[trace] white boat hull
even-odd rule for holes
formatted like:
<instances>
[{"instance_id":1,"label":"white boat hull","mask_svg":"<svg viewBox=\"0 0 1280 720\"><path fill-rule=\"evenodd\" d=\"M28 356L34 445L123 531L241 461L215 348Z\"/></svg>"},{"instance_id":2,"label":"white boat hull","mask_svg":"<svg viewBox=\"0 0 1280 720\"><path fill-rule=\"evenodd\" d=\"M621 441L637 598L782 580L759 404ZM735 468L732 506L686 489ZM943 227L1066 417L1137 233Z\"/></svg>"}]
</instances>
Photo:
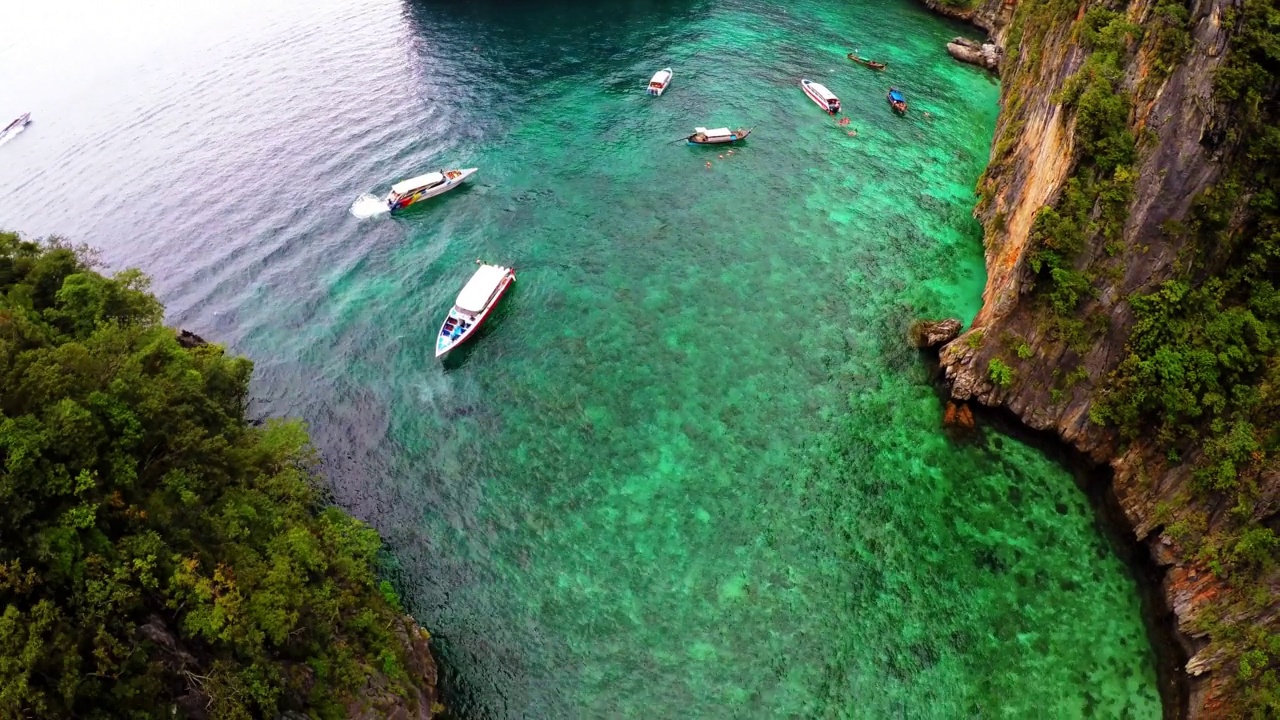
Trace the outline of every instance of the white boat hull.
<instances>
[{"instance_id":1,"label":"white boat hull","mask_svg":"<svg viewBox=\"0 0 1280 720\"><path fill-rule=\"evenodd\" d=\"M669 86L673 77L673 72L670 67L660 71L652 78L646 91L651 96L661 96Z\"/></svg>"},{"instance_id":2,"label":"white boat hull","mask_svg":"<svg viewBox=\"0 0 1280 720\"><path fill-rule=\"evenodd\" d=\"M826 112L830 113L839 111L839 102L838 98L832 97L835 101L837 106L834 112L828 104L828 100L819 95L815 90L811 88L811 84L807 81L801 80L801 86L806 96Z\"/></svg>"},{"instance_id":3,"label":"white boat hull","mask_svg":"<svg viewBox=\"0 0 1280 720\"><path fill-rule=\"evenodd\" d=\"M450 173L457 172L460 176L448 178L443 184L423 190L401 199L397 204L392 204L389 197L387 201L391 210L402 210L412 206L424 200L441 195L456 188L472 175L477 172L479 168L468 168L464 169L447 171Z\"/></svg>"},{"instance_id":4,"label":"white boat hull","mask_svg":"<svg viewBox=\"0 0 1280 720\"><path fill-rule=\"evenodd\" d=\"M480 313L471 313L461 309L456 305L451 309L438 334L435 354L436 358L440 358L470 339L496 307L507 290L516 278L514 270L510 268L505 268L505 274L492 298ZM460 326L461 330L455 334L454 329Z\"/></svg>"}]
</instances>

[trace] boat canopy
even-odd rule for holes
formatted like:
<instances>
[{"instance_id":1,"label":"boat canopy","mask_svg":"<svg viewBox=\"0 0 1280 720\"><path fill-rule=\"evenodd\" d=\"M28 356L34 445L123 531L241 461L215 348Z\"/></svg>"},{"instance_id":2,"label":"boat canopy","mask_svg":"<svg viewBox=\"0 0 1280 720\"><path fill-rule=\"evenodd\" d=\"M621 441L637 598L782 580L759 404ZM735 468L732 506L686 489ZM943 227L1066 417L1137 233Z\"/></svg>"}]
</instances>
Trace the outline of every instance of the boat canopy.
<instances>
[{"instance_id":1,"label":"boat canopy","mask_svg":"<svg viewBox=\"0 0 1280 720\"><path fill-rule=\"evenodd\" d=\"M670 70L664 69L655 73L651 80L651 84L663 84L670 76Z\"/></svg>"},{"instance_id":2,"label":"boat canopy","mask_svg":"<svg viewBox=\"0 0 1280 720\"><path fill-rule=\"evenodd\" d=\"M822 99L829 102L833 100L837 100L837 97L824 86L818 83L810 82L809 87L812 91Z\"/></svg>"},{"instance_id":3,"label":"boat canopy","mask_svg":"<svg viewBox=\"0 0 1280 720\"><path fill-rule=\"evenodd\" d=\"M890 91L889 95L892 100L899 102L904 102L905 98L901 92L895 89Z\"/></svg>"},{"instance_id":4,"label":"boat canopy","mask_svg":"<svg viewBox=\"0 0 1280 720\"><path fill-rule=\"evenodd\" d=\"M713 138L730 137L733 133L727 128L718 128L709 130L699 129L706 137Z\"/></svg>"},{"instance_id":5,"label":"boat canopy","mask_svg":"<svg viewBox=\"0 0 1280 720\"><path fill-rule=\"evenodd\" d=\"M438 172L434 172L402 181L393 185L390 191L397 195L402 195L417 189L427 187L431 187L439 184L445 180L444 174Z\"/></svg>"},{"instance_id":6,"label":"boat canopy","mask_svg":"<svg viewBox=\"0 0 1280 720\"><path fill-rule=\"evenodd\" d=\"M481 265L459 294L456 301L456 306L460 309L470 313L480 313L485 309L508 272L507 268L491 265Z\"/></svg>"}]
</instances>

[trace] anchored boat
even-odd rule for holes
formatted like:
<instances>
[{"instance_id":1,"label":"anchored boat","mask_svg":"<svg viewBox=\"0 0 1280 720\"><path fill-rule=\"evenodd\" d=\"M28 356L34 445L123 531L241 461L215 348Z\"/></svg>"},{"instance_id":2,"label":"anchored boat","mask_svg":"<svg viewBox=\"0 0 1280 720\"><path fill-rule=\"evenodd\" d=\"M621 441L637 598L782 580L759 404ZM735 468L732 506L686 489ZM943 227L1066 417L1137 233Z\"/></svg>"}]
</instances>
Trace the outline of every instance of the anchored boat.
<instances>
[{"instance_id":1,"label":"anchored boat","mask_svg":"<svg viewBox=\"0 0 1280 720\"><path fill-rule=\"evenodd\" d=\"M907 110L907 104L905 98L902 93L895 88L891 88L887 96L887 100L894 111L900 114L905 114Z\"/></svg>"},{"instance_id":2,"label":"anchored boat","mask_svg":"<svg viewBox=\"0 0 1280 720\"><path fill-rule=\"evenodd\" d=\"M660 96L669 85L673 77L673 73L672 69L668 67L657 72L652 78L647 88L647 94L654 96Z\"/></svg>"},{"instance_id":3,"label":"anchored boat","mask_svg":"<svg viewBox=\"0 0 1280 720\"><path fill-rule=\"evenodd\" d=\"M730 144L740 141L745 140L750 133L750 129L739 129L732 131L726 128L708 129L698 126L693 134L685 138L689 144L700 144L704 145L719 144Z\"/></svg>"},{"instance_id":4,"label":"anchored boat","mask_svg":"<svg viewBox=\"0 0 1280 720\"><path fill-rule=\"evenodd\" d=\"M874 70L880 71L886 69L886 64L884 63L862 58L857 55L857 53L848 53L847 57L852 61Z\"/></svg>"},{"instance_id":5,"label":"anchored boat","mask_svg":"<svg viewBox=\"0 0 1280 720\"><path fill-rule=\"evenodd\" d=\"M513 268L486 264L477 259L479 267L459 294L438 334L435 354L438 359L471 337L492 311L508 287L516 278Z\"/></svg>"},{"instance_id":6,"label":"anchored boat","mask_svg":"<svg viewBox=\"0 0 1280 720\"><path fill-rule=\"evenodd\" d=\"M801 84L802 88L807 96L824 110L832 114L840 112L841 107L839 99L824 86L806 79L802 79Z\"/></svg>"}]
</instances>

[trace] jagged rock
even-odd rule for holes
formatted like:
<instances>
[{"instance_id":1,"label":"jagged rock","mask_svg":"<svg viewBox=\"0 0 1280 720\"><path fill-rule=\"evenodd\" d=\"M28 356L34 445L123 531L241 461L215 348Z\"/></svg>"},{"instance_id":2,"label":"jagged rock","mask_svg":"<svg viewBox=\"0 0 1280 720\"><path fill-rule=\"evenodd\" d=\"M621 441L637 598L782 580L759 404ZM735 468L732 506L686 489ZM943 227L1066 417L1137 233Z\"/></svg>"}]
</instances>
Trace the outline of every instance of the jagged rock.
<instances>
[{"instance_id":1,"label":"jagged rock","mask_svg":"<svg viewBox=\"0 0 1280 720\"><path fill-rule=\"evenodd\" d=\"M911 326L910 331L911 340L916 347L923 349L932 349L937 348L949 342L959 335L961 328L961 321L954 319L949 319L940 321L918 321Z\"/></svg>"},{"instance_id":2,"label":"jagged rock","mask_svg":"<svg viewBox=\"0 0 1280 720\"><path fill-rule=\"evenodd\" d=\"M154 645L157 651L155 659L164 665L175 674L186 678L186 692L173 701L177 716L194 720L203 720L208 717L209 696L204 690L201 683L202 670L200 662L186 648L169 627L165 620L158 615L151 615L146 623L138 627L139 634Z\"/></svg>"},{"instance_id":3,"label":"jagged rock","mask_svg":"<svg viewBox=\"0 0 1280 720\"><path fill-rule=\"evenodd\" d=\"M353 720L432 720L440 710L437 681L437 668L429 648L429 634L417 625L411 616L404 616L400 623L391 628L395 638L407 650L408 664L405 670L413 684L413 692L408 698L398 694L387 677L379 673L369 679L364 690L347 706L347 716ZM187 678L186 693L174 701L176 716L193 720L203 720L208 717L209 697L202 685L207 668L188 650L162 617L153 614L137 631L140 635L156 647L155 659L164 664L176 675ZM277 716L276 720L304 720L308 716L291 710ZM289 671L309 675L313 670L300 664Z\"/></svg>"},{"instance_id":4,"label":"jagged rock","mask_svg":"<svg viewBox=\"0 0 1280 720\"><path fill-rule=\"evenodd\" d=\"M982 0L971 7L958 7L941 0L923 0L924 4L938 14L968 22L990 34L1003 34L1008 25L1017 4L1017 0Z\"/></svg>"},{"instance_id":5,"label":"jagged rock","mask_svg":"<svg viewBox=\"0 0 1280 720\"><path fill-rule=\"evenodd\" d=\"M409 658L409 665L405 670L414 684L414 692L408 699L396 693L388 679L380 674L370 678L365 690L358 699L348 705L347 714L351 720L431 720L438 711L437 668L429 648L429 633L418 626L412 617L406 615L392 630L397 640L407 647Z\"/></svg>"},{"instance_id":6,"label":"jagged rock","mask_svg":"<svg viewBox=\"0 0 1280 720\"><path fill-rule=\"evenodd\" d=\"M962 37L957 37L947 44L947 51L954 57L960 61L981 66L994 71L998 69L1003 52L1002 48L993 43L981 43Z\"/></svg>"},{"instance_id":7,"label":"jagged rock","mask_svg":"<svg viewBox=\"0 0 1280 720\"><path fill-rule=\"evenodd\" d=\"M209 344L204 339L192 332L185 330L181 330L177 337L178 343L185 348L190 349Z\"/></svg>"}]
</instances>

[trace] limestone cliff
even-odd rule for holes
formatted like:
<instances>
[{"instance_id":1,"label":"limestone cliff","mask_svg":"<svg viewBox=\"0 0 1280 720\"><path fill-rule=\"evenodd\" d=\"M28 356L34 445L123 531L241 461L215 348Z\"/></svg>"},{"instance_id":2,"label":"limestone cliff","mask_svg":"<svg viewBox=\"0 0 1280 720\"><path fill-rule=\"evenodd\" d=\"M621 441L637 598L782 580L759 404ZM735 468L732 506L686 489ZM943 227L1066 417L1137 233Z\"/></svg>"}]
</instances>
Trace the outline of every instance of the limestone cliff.
<instances>
[{"instance_id":1,"label":"limestone cliff","mask_svg":"<svg viewBox=\"0 0 1280 720\"><path fill-rule=\"evenodd\" d=\"M1277 711L1266 698L1246 689L1252 679L1275 679L1280 598L1273 542L1280 502L1280 476L1273 459L1276 440L1274 412L1245 440L1250 454L1227 469L1238 478L1206 488L1201 468L1211 432L1179 438L1169 425L1148 418L1124 433L1099 410L1132 347L1137 317L1132 300L1174 279L1201 288L1240 256L1199 241L1188 228L1221 186L1255 198L1271 191L1229 173L1242 162L1263 162L1230 123L1244 111L1225 102L1215 82L1241 31L1243 7L1280 17L1273 0L1066 0L988 0L957 16L976 22L1003 45L1001 112L976 214L984 226L988 278L981 310L969 331L941 349L941 360L953 397L1009 410L1031 428L1051 432L1112 471L1114 494L1135 534L1165 571L1161 589L1175 620L1175 637L1187 656L1178 705L1168 713L1198 719ZM1222 563L1223 547L1238 548L1241 529L1258 528L1267 556L1246 580ZM1219 239L1259 232L1248 202L1238 201L1221 213ZM1254 376L1265 398L1279 367L1270 339L1263 337L1261 354L1272 353ZM1276 107L1275 82L1254 92L1260 107ZM1268 283L1275 277L1275 264L1261 269ZM1236 493L1213 491L1229 485L1249 487ZM926 4L956 16L953 8L926 0ZM1214 404L1208 392L1193 403Z\"/></svg>"},{"instance_id":2,"label":"limestone cliff","mask_svg":"<svg viewBox=\"0 0 1280 720\"><path fill-rule=\"evenodd\" d=\"M978 0L972 3L953 0L924 0L925 5L937 13L968 22L987 32L998 44L1003 44L1003 34L1011 19L1018 0Z\"/></svg>"}]
</instances>

